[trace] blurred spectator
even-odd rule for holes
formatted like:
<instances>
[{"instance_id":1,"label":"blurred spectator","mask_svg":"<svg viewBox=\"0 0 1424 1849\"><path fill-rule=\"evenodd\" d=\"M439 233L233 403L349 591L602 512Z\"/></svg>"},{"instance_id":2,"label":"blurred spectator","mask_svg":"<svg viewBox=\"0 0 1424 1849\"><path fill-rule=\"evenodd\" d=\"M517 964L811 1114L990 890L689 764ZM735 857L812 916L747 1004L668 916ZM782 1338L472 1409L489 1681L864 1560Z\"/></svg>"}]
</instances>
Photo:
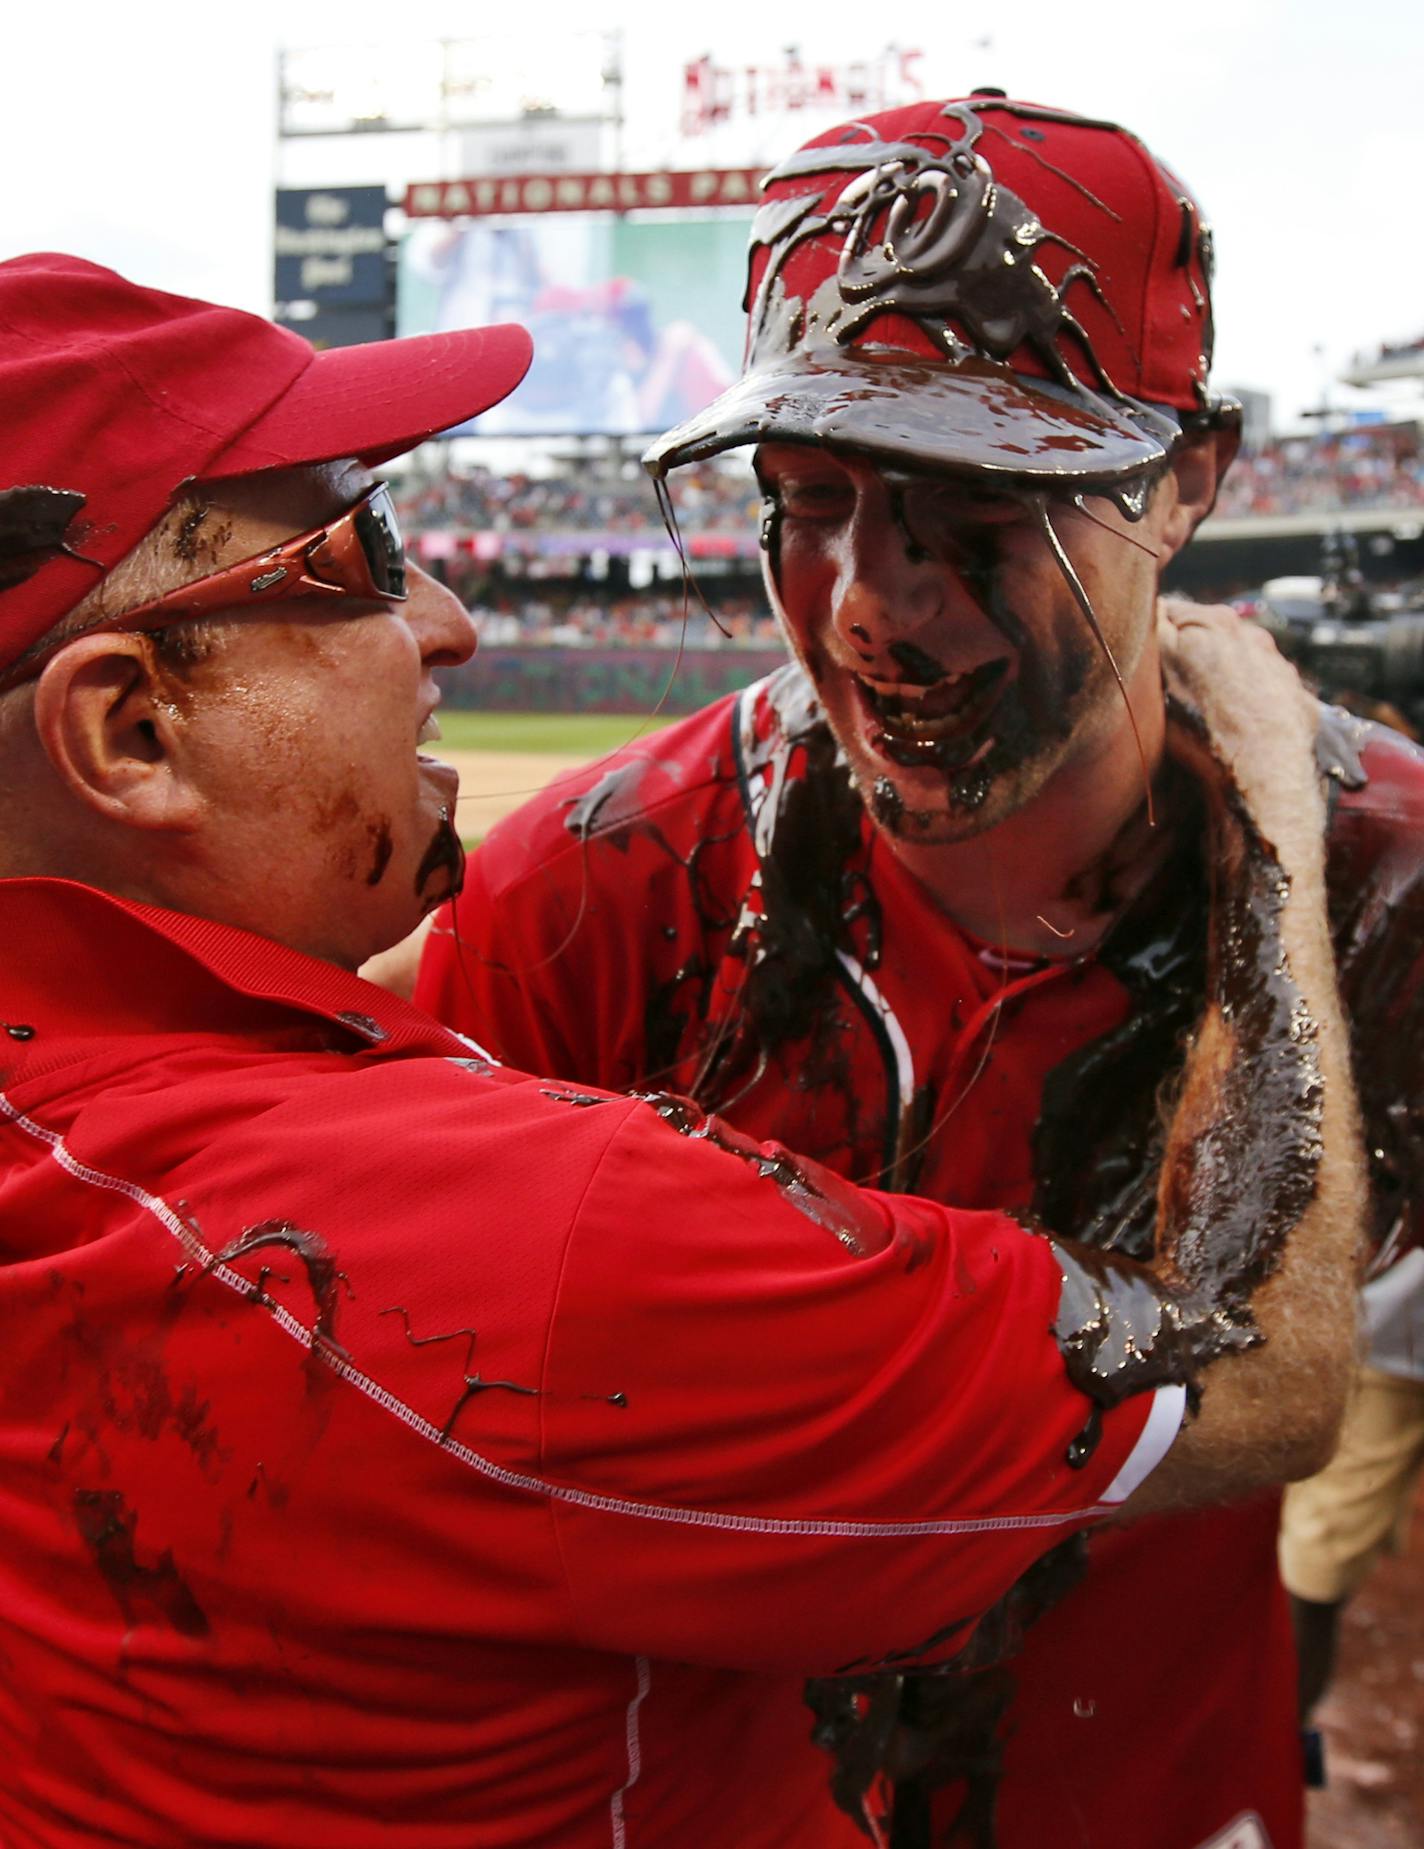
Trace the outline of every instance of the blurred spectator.
<instances>
[{"instance_id":1,"label":"blurred spectator","mask_svg":"<svg viewBox=\"0 0 1424 1849\"><path fill-rule=\"evenodd\" d=\"M1324 436L1281 439L1239 456L1226 477L1216 506L1216 518L1230 518L1338 511L1361 508L1411 508L1424 506L1424 465L1415 431L1391 427L1378 430L1365 428Z\"/></svg>"},{"instance_id":2,"label":"blurred spectator","mask_svg":"<svg viewBox=\"0 0 1424 1849\"><path fill-rule=\"evenodd\" d=\"M597 473L591 468L541 477L519 472L502 475L478 466L465 475L452 473L397 495L398 507L407 529L415 533L443 527L470 531L515 532L536 529L606 533L643 532L661 537L663 525L651 482L636 464L626 471ZM708 464L685 471L688 480L677 485L676 502L679 523L685 531L755 532L760 510L760 494L749 470Z\"/></svg>"},{"instance_id":3,"label":"blurred spectator","mask_svg":"<svg viewBox=\"0 0 1424 1849\"><path fill-rule=\"evenodd\" d=\"M608 596L593 593L577 582L555 588L539 585L516 596L507 591L492 599L464 585L458 566L446 576L476 618L483 646L593 646L628 645L675 648L682 644L707 646L774 645L780 633L766 603L759 596L706 594L721 627L711 622L697 597L665 591ZM471 572L482 576L471 560Z\"/></svg>"}]
</instances>

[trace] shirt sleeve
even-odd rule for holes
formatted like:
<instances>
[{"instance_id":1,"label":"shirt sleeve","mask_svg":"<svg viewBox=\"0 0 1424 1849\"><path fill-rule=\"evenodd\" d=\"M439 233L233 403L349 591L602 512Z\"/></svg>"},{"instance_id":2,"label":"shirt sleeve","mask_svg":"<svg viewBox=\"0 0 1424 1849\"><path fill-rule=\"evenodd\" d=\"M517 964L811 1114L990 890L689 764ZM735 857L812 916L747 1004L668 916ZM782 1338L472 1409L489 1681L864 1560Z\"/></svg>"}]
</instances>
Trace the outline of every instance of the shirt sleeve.
<instances>
[{"instance_id":1,"label":"shirt sleeve","mask_svg":"<svg viewBox=\"0 0 1424 1849\"><path fill-rule=\"evenodd\" d=\"M1062 1281L1049 1244L1000 1214L960 1212L908 1197L863 1193L766 1145L735 1145L708 1119L684 1136L640 1106L611 1139L574 1223L552 1320L543 1398L542 1467L558 1488L551 1504L581 1642L680 1660L822 1674L947 1658L961 1648L978 1617L1036 1557L1126 1496L1170 1446L1182 1414L1182 1390L1170 1387L1102 1413L1070 1384L1051 1329Z\"/></svg>"}]
</instances>

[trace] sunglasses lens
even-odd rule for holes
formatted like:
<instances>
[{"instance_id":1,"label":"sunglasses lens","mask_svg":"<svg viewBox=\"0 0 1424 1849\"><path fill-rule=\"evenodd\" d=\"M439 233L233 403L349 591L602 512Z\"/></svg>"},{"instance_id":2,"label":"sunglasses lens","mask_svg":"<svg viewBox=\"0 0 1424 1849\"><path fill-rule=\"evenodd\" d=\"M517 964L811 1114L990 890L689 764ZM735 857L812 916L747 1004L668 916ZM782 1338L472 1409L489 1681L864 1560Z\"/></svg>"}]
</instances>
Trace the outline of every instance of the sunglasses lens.
<instances>
[{"instance_id":1,"label":"sunglasses lens","mask_svg":"<svg viewBox=\"0 0 1424 1849\"><path fill-rule=\"evenodd\" d=\"M381 596L403 600L407 595L405 553L395 509L388 491L382 486L355 514L355 529L370 569L372 580Z\"/></svg>"}]
</instances>

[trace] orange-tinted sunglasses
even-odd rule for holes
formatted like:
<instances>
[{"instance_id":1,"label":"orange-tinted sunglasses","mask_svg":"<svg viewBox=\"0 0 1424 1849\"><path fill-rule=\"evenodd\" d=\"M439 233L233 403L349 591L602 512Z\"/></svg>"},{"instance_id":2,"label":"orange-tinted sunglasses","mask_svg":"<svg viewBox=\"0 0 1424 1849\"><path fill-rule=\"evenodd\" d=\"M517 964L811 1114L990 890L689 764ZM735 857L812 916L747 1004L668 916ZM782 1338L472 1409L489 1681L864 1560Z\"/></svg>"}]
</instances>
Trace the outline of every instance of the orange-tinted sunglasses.
<instances>
[{"instance_id":1,"label":"orange-tinted sunglasses","mask_svg":"<svg viewBox=\"0 0 1424 1849\"><path fill-rule=\"evenodd\" d=\"M265 613L268 607L291 599L340 596L373 601L404 601L407 595L404 547L395 510L387 487L380 483L334 520L108 620L101 619L16 664L0 681L0 692L35 678L62 648L81 635L106 632L151 633L171 624L219 614L232 618Z\"/></svg>"}]
</instances>

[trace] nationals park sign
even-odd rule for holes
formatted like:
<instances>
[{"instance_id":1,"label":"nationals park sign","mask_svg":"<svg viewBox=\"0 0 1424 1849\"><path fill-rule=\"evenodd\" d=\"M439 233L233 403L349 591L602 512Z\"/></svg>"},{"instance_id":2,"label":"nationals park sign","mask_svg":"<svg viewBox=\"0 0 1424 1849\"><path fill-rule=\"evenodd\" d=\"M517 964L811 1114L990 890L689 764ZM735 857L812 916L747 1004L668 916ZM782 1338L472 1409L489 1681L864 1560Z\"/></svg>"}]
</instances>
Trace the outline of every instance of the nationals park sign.
<instances>
[{"instance_id":1,"label":"nationals park sign","mask_svg":"<svg viewBox=\"0 0 1424 1849\"><path fill-rule=\"evenodd\" d=\"M409 218L458 218L500 214L516 215L567 212L622 212L645 209L704 209L714 207L748 207L759 202L764 167L683 171L563 173L489 176L469 179L412 183L402 202Z\"/></svg>"}]
</instances>

